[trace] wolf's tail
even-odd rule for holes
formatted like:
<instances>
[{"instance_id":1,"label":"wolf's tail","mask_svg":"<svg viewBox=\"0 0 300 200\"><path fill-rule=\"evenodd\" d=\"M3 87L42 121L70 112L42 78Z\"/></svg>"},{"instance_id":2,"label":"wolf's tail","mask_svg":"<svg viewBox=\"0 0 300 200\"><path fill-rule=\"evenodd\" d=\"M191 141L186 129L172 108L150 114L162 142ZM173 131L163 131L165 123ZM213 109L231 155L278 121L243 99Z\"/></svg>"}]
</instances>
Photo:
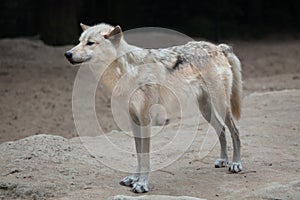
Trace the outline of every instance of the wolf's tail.
<instances>
[{"instance_id":1,"label":"wolf's tail","mask_svg":"<svg viewBox=\"0 0 300 200\"><path fill-rule=\"evenodd\" d=\"M240 61L234 53L232 47L229 46L225 44L220 44L219 46L222 50L223 52L226 56L231 66L231 68L233 75L232 91L231 98L231 109L233 116L237 119L239 119L241 115L242 94L243 90L242 85L242 72L241 63Z\"/></svg>"}]
</instances>

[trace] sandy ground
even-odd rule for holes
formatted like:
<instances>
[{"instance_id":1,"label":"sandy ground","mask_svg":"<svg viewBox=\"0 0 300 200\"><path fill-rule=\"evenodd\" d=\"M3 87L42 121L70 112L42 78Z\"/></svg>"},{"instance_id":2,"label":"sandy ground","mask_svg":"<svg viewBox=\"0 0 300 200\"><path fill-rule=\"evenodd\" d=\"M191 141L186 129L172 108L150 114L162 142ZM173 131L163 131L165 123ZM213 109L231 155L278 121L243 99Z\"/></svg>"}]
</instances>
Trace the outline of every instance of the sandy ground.
<instances>
[{"instance_id":1,"label":"sandy ground","mask_svg":"<svg viewBox=\"0 0 300 200\"><path fill-rule=\"evenodd\" d=\"M83 139L78 139L75 128L72 113L72 90L77 69L69 65L63 56L63 52L71 47L49 47L40 42L26 39L5 39L0 41L0 144L0 198L39 198L104 199L117 194L131 195L129 188L119 186L118 181L128 174L116 169L112 169L96 161L103 159L109 160L114 154L94 155L82 146ZM213 164L219 153L218 145L203 159L199 159L199 152L208 126L202 122L196 138L182 157L166 167L152 173L150 183L151 196L161 194L183 196L181 195L210 199L300 199L300 146L299 131L300 107L299 103L300 95L300 41L291 39L279 40L270 39L259 41L230 41L243 64L244 88L243 115L238 124L240 129L243 148L242 154L245 171L239 174L228 174L226 169L214 169ZM116 128L111 116L109 100L101 88L96 100L98 118L100 118L106 133ZM132 140L119 132L115 131L105 134L121 141L118 145L133 147ZM156 145L167 143L176 128L176 124L171 124L164 133L167 135L158 135ZM105 152L104 144L98 146L97 152ZM132 158L124 156L122 161L130 164ZM44 134L59 135L69 139L44 135ZM190 134L188 125L183 132ZM41 135L20 140L19 139L33 135ZM13 143L5 141L19 140ZM179 150L173 154L181 154ZM99 142L105 141L99 137ZM86 141L92 140L86 137Z\"/></svg>"}]
</instances>

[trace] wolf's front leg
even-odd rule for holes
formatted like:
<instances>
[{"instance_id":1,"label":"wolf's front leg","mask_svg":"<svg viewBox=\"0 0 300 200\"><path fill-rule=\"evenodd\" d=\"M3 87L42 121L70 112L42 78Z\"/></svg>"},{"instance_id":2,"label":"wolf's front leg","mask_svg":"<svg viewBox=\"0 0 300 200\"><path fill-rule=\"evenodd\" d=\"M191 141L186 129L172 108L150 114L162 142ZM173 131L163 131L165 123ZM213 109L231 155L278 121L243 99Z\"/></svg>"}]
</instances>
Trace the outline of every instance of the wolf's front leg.
<instances>
[{"instance_id":1,"label":"wolf's front leg","mask_svg":"<svg viewBox=\"0 0 300 200\"><path fill-rule=\"evenodd\" d=\"M138 193L142 193L147 192L149 191L148 182L148 177L150 169L150 157L149 153L150 147L150 127L146 125L147 126L141 127L133 122L132 127L132 128L134 135L135 142L137 155L138 166L137 167L136 173L130 176L125 177L120 183L121 185L128 186L132 187L132 191Z\"/></svg>"},{"instance_id":2,"label":"wolf's front leg","mask_svg":"<svg viewBox=\"0 0 300 200\"><path fill-rule=\"evenodd\" d=\"M126 177L120 182L121 185L126 186L132 187L132 191L138 193L142 193L147 192L149 191L148 184L148 180L149 170L142 170L143 166L142 168L143 164L142 163L148 160L149 160L149 154L147 155L143 155L138 153L138 162L137 173L134 174ZM147 163L145 166L147 165L150 166ZM148 168L150 167L145 167Z\"/></svg>"},{"instance_id":3,"label":"wolf's front leg","mask_svg":"<svg viewBox=\"0 0 300 200\"><path fill-rule=\"evenodd\" d=\"M136 135L135 137L136 147L138 162L138 167L139 179L132 186L132 191L137 193L141 193L148 192L149 190L148 183L148 179L150 168L150 157L149 153L150 147L150 128L148 123L146 126L141 126L140 129L140 135Z\"/></svg>"},{"instance_id":4,"label":"wolf's front leg","mask_svg":"<svg viewBox=\"0 0 300 200\"><path fill-rule=\"evenodd\" d=\"M132 191L136 193L141 193L148 192L149 190L148 183L148 179L150 167L150 158L149 153L138 153L138 166L139 176L137 181L133 183L132 187ZM144 143L148 143L146 141L147 139L149 142L149 138L145 138L143 139L142 140L142 144ZM147 145L150 143L146 144Z\"/></svg>"}]
</instances>

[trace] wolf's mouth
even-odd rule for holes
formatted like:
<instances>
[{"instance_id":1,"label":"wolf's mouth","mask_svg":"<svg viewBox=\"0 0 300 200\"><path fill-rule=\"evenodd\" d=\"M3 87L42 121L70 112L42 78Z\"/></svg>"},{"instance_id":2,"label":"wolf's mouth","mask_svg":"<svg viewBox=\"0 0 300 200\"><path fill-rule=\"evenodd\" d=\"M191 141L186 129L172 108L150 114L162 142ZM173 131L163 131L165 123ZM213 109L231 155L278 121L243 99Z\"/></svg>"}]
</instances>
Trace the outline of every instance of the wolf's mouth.
<instances>
[{"instance_id":1,"label":"wolf's mouth","mask_svg":"<svg viewBox=\"0 0 300 200\"><path fill-rule=\"evenodd\" d=\"M74 65L79 64L81 64L90 60L90 58L85 60L80 61L76 61L72 59L68 59L70 63Z\"/></svg>"},{"instance_id":2,"label":"wolf's mouth","mask_svg":"<svg viewBox=\"0 0 300 200\"><path fill-rule=\"evenodd\" d=\"M74 65L83 63L83 61L77 61L69 60L70 63Z\"/></svg>"},{"instance_id":3,"label":"wolf's mouth","mask_svg":"<svg viewBox=\"0 0 300 200\"><path fill-rule=\"evenodd\" d=\"M88 58L88 59L80 61L76 61L72 59L68 59L70 63L74 65L79 64L81 64L90 60L92 58Z\"/></svg>"}]
</instances>

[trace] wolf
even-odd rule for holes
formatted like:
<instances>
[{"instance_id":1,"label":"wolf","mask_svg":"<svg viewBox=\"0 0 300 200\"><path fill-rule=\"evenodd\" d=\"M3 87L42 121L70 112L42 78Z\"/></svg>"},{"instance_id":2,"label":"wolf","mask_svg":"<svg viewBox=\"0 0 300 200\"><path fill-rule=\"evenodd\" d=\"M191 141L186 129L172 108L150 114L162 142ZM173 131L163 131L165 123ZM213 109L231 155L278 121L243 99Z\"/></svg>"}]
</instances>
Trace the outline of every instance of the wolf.
<instances>
[{"instance_id":1,"label":"wolf","mask_svg":"<svg viewBox=\"0 0 300 200\"><path fill-rule=\"evenodd\" d=\"M79 44L73 48L65 52L65 57L73 64L87 63L91 65L96 65L101 72L102 77L101 82L108 91L114 91L120 96L130 94L127 108L134 137L137 156L137 171L132 175L125 177L119 184L131 187L133 192L140 193L149 192L148 179L150 168L150 119L149 112L151 105L163 103L168 104L173 98L169 98L167 93L160 81L168 83L176 90L188 86L189 92L193 92L193 96L204 119L212 125L218 135L221 148L220 157L214 162L215 168L228 167L230 172L235 173L242 171L242 165L240 152L241 144L238 130L233 119L237 120L241 117L242 79L241 62L234 53L232 47L226 44L217 45L203 41L192 41L182 45L156 49L147 49L128 44L125 40L120 26L114 26L103 23L92 26L80 24L83 31L79 39ZM233 143L233 162L228 162L227 144L225 134L225 127L227 127L231 135ZM117 84L120 79L125 76L125 84ZM220 117L225 112L224 118Z\"/></svg>"}]
</instances>

